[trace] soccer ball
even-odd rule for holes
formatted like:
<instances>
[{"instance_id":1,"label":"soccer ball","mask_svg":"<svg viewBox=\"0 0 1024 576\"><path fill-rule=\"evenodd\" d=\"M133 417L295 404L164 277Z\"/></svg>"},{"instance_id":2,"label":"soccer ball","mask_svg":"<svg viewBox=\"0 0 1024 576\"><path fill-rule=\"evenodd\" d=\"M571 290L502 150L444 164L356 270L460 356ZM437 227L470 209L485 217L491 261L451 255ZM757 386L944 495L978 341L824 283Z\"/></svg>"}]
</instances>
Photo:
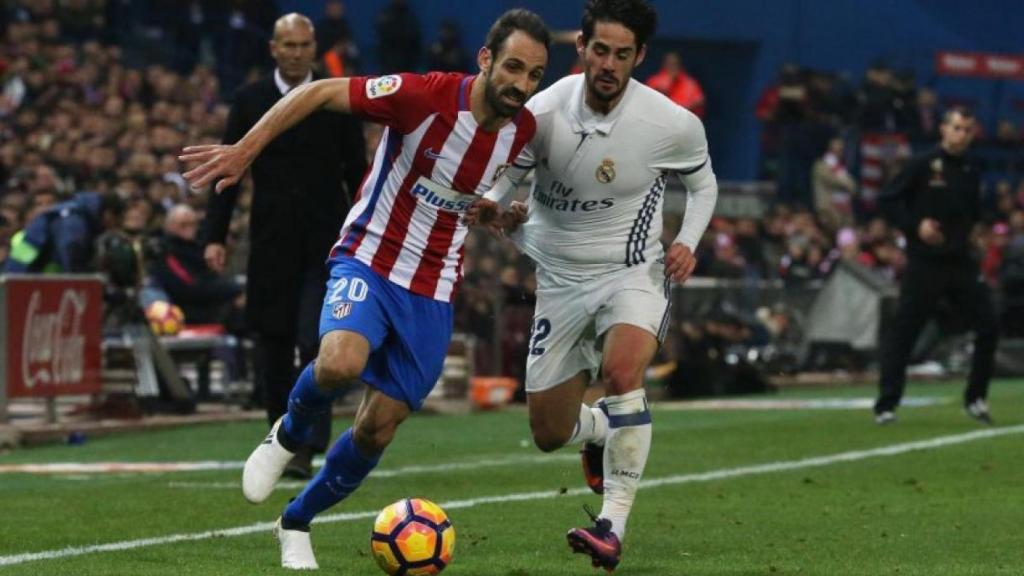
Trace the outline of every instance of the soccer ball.
<instances>
[{"instance_id":1,"label":"soccer ball","mask_svg":"<svg viewBox=\"0 0 1024 576\"><path fill-rule=\"evenodd\" d=\"M181 309L177 306L165 301L155 301L148 305L145 311L146 318L149 323L151 328L156 335L175 335L180 332L184 323L184 315Z\"/></svg>"},{"instance_id":2,"label":"soccer ball","mask_svg":"<svg viewBox=\"0 0 1024 576\"><path fill-rule=\"evenodd\" d=\"M395 502L382 510L375 520L371 541L372 552L382 570L391 576L425 576L438 574L450 563L455 546L455 530L443 509L432 502L418 498L409 498Z\"/></svg>"}]
</instances>

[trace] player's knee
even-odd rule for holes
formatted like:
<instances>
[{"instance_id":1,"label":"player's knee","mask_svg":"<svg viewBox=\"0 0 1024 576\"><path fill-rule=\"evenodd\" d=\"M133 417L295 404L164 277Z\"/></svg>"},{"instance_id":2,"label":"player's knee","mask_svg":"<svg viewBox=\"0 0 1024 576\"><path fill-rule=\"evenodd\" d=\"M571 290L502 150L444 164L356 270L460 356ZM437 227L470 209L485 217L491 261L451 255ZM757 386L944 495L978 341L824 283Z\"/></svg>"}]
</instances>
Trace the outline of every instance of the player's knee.
<instances>
[{"instance_id":1,"label":"player's knee","mask_svg":"<svg viewBox=\"0 0 1024 576\"><path fill-rule=\"evenodd\" d=\"M316 381L319 387L325 391L336 391L344 389L358 382L364 367L361 361L353 359L343 354L322 354L317 358L314 370Z\"/></svg>"},{"instance_id":2,"label":"player's knee","mask_svg":"<svg viewBox=\"0 0 1024 576\"><path fill-rule=\"evenodd\" d=\"M642 376L636 372L636 370L630 367L618 366L604 366L601 371L607 395L620 395L637 389L642 386Z\"/></svg>"}]
</instances>

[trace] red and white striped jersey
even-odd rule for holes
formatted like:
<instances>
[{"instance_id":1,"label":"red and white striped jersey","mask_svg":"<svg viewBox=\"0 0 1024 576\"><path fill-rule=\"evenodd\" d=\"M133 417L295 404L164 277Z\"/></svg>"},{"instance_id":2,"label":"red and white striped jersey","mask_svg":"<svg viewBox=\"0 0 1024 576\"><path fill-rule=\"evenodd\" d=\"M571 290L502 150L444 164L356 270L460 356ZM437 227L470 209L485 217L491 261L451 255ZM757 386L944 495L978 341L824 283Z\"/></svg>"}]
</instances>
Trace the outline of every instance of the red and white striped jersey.
<instances>
[{"instance_id":1,"label":"red and white striped jersey","mask_svg":"<svg viewBox=\"0 0 1024 576\"><path fill-rule=\"evenodd\" d=\"M524 108L513 120L496 132L485 131L477 124L470 110L470 91L475 76L451 73L431 73L424 75L406 74L350 79L350 98L352 113L385 125L382 140L330 256L355 257L392 282L417 294L449 302L462 277L463 245L467 230L461 219L469 205L490 188L499 175L516 159L537 128L532 114Z\"/></svg>"}]
</instances>

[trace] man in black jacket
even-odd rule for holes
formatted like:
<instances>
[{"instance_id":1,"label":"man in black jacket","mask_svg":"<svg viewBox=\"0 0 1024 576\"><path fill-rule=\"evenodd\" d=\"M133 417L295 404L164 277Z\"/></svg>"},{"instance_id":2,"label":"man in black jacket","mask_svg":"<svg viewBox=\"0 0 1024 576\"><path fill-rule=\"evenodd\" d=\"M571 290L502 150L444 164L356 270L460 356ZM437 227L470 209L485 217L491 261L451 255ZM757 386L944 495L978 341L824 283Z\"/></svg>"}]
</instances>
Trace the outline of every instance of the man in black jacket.
<instances>
[{"instance_id":1,"label":"man in black jacket","mask_svg":"<svg viewBox=\"0 0 1024 576\"><path fill-rule=\"evenodd\" d=\"M308 364L316 355L318 344L318 321L328 276L325 261L351 203L350 193L357 189L366 168L365 149L361 123L356 117L320 110L274 140L251 165L254 190L250 225L251 243L247 282L247 317L257 337L254 357L256 386L263 389L269 425L286 411L289 391L297 375L297 366ZM290 13L277 20L269 49L278 65L273 74L242 88L235 96L223 142L236 143L288 90L318 78L311 69L316 50L314 27L307 17ZM211 198L206 224L207 242L205 257L213 270L223 270L225 259L225 239L240 187L234 186ZM295 477L311 476L310 456L325 449L330 437L329 414L319 427L311 446L299 451L288 472ZM300 359L296 365L296 345Z\"/></svg>"},{"instance_id":2,"label":"man in black jacket","mask_svg":"<svg viewBox=\"0 0 1024 576\"><path fill-rule=\"evenodd\" d=\"M233 279L214 272L205 261L203 246L197 240L198 218L194 210L186 204L179 204L169 210L164 222L164 233L158 240L158 251L154 260L148 263L148 271L156 285L165 291L173 303L180 306L189 324L208 324L225 322L228 311L226 307L241 294L244 287Z\"/></svg>"},{"instance_id":3,"label":"man in black jacket","mask_svg":"<svg viewBox=\"0 0 1024 576\"><path fill-rule=\"evenodd\" d=\"M908 262L901 285L899 309L882 351L879 397L874 407L876 422L883 424L893 422L905 385L906 367L916 339L926 321L935 314L939 304L945 300L969 320L975 333L972 365L964 395L964 409L969 416L983 423L991 423L986 397L993 369L998 330L989 290L980 274L971 243L971 232L980 215L980 169L965 154L975 135L976 124L972 112L958 107L946 112L941 127L941 144L936 149L915 157L887 188L880 200L887 215L906 235Z\"/></svg>"}]
</instances>

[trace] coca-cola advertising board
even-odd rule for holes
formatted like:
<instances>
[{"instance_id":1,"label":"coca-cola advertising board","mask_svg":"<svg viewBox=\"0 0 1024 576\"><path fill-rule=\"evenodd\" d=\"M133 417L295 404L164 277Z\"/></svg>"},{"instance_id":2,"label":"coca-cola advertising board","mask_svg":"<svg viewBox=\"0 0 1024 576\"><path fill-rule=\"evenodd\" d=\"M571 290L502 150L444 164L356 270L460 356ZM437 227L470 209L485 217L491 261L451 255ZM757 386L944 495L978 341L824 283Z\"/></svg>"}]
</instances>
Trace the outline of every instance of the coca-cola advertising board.
<instances>
[{"instance_id":1,"label":"coca-cola advertising board","mask_svg":"<svg viewBox=\"0 0 1024 576\"><path fill-rule=\"evenodd\" d=\"M68 394L99 393L101 385L102 281L99 276L54 276L8 275L0 277L0 363L3 369L0 373L0 396L6 391L6 398L29 397L49 397Z\"/></svg>"}]
</instances>

